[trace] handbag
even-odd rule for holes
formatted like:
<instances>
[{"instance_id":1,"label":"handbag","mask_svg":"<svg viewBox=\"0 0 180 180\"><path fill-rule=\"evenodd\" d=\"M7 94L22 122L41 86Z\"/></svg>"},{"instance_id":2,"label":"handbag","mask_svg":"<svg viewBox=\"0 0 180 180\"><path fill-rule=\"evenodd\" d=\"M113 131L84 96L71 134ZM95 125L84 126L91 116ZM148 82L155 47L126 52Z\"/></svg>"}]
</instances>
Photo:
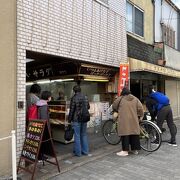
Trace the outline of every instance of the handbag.
<instances>
[{"instance_id":1,"label":"handbag","mask_svg":"<svg viewBox=\"0 0 180 180\"><path fill-rule=\"evenodd\" d=\"M116 120L118 117L118 112L113 112L113 120Z\"/></svg>"},{"instance_id":2,"label":"handbag","mask_svg":"<svg viewBox=\"0 0 180 180\"><path fill-rule=\"evenodd\" d=\"M73 140L72 139L74 134L74 130L71 125L69 125L65 127L64 139L67 141Z\"/></svg>"}]
</instances>

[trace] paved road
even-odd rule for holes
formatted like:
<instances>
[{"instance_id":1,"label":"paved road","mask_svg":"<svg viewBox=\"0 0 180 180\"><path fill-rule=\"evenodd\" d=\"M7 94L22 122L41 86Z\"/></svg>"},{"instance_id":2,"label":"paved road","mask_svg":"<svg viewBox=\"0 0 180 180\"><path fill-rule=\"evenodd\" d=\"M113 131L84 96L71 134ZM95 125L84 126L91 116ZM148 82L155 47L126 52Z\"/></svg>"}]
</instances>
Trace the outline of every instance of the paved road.
<instances>
[{"instance_id":1,"label":"paved road","mask_svg":"<svg viewBox=\"0 0 180 180\"><path fill-rule=\"evenodd\" d=\"M177 141L178 147L174 147L167 144L167 143L163 142L162 145L158 151L149 154L143 151L144 150L140 151L139 155L130 155L126 157L118 157L115 152L109 153L105 155L88 162L63 173L57 176L52 178L47 178L53 180L111 180L180 180L180 133L178 130L177 137ZM168 131L163 135L163 139L168 139ZM114 146L114 150L120 149L122 145ZM179 130L180 128L180 119L176 123ZM72 160L73 163L76 159ZM110 148L113 149L113 147Z\"/></svg>"}]
</instances>

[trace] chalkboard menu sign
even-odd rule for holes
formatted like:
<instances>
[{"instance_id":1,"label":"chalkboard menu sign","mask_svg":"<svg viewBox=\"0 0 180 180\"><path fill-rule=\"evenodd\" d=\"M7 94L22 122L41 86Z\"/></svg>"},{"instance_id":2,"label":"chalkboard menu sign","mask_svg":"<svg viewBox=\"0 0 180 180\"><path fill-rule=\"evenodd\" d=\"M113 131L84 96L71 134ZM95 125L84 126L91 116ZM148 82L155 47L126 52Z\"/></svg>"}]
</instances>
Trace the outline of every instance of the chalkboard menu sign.
<instances>
[{"instance_id":1,"label":"chalkboard menu sign","mask_svg":"<svg viewBox=\"0 0 180 180\"><path fill-rule=\"evenodd\" d=\"M45 121L30 121L29 124L27 131L27 132L23 148L22 152L22 156L30 160L35 162L36 159L40 148L40 143L42 139L43 134L45 126Z\"/></svg>"},{"instance_id":2,"label":"chalkboard menu sign","mask_svg":"<svg viewBox=\"0 0 180 180\"><path fill-rule=\"evenodd\" d=\"M37 163L40 158L43 162L43 166L45 161L52 164L57 166L58 168L59 173L60 171L60 170L56 155L54 149L54 147L52 139L50 132L50 128L48 125L46 120L31 120L28 125L27 132L25 138L24 143L21 154L18 166L17 172L19 172L19 169L21 169L28 172L32 174L32 178L30 179L33 179ZM55 162L48 160L47 156L50 156L55 158ZM33 170L29 170L28 166L33 164L34 166ZM26 167L23 166L22 160L26 162L24 163L29 165ZM46 159L45 157L46 154Z\"/></svg>"}]
</instances>

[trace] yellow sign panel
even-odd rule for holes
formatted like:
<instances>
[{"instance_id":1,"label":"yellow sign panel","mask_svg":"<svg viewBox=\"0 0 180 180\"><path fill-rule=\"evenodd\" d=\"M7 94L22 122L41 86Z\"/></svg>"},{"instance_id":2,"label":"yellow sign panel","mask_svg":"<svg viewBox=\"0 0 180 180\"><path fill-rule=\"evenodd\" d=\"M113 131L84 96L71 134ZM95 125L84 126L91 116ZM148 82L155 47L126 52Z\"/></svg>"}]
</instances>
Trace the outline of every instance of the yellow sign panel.
<instances>
[{"instance_id":1,"label":"yellow sign panel","mask_svg":"<svg viewBox=\"0 0 180 180\"><path fill-rule=\"evenodd\" d=\"M153 64L138 60L137 59L129 58L130 68L130 72L139 71L146 71L150 72L164 75L172 77L180 78L180 71L175 70L165 67L160 66Z\"/></svg>"}]
</instances>

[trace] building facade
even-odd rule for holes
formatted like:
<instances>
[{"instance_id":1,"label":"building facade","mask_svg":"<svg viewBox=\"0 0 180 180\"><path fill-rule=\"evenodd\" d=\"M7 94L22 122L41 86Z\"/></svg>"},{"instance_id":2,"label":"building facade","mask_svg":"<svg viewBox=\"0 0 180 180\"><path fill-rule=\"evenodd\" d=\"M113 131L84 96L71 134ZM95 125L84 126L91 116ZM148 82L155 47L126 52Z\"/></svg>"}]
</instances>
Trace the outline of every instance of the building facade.
<instances>
[{"instance_id":1,"label":"building facade","mask_svg":"<svg viewBox=\"0 0 180 180\"><path fill-rule=\"evenodd\" d=\"M159 52L155 51L154 44L154 19L153 15L154 9L153 4L151 0L144 1L140 0L134 0L130 1L127 1L126 7L127 5L126 12L127 16L126 20L127 36L128 54L128 58L130 63L130 84L132 93L140 99L141 99L147 95L148 86L150 85L154 85L158 86L160 83L158 74L155 72L150 71L142 69L138 67L137 63L145 63L156 64L157 60L162 58L161 57L161 53L163 52Z\"/></svg>"},{"instance_id":2,"label":"building facade","mask_svg":"<svg viewBox=\"0 0 180 180\"><path fill-rule=\"evenodd\" d=\"M180 20L179 18L180 14L180 10L169 0L163 0L159 1L155 1L154 3L155 11L154 18L155 16L155 43L160 44L158 45L162 44L161 48L163 52L162 57L163 62L164 60L164 66L168 68L177 72L177 73L172 72L172 76L165 77L165 90L166 94L170 97L171 101L171 105L173 110L173 113L175 117L179 117L180 115L180 109L179 111L180 103L180 76L174 76L173 78L173 74L178 74L179 74L180 68L179 60L180 58L180 38L179 40L180 32L179 26L180 24Z\"/></svg>"},{"instance_id":3,"label":"building facade","mask_svg":"<svg viewBox=\"0 0 180 180\"><path fill-rule=\"evenodd\" d=\"M47 64L51 64L56 58L56 63L64 61L69 62L86 63L95 65L95 67L106 67L101 69L101 75L107 75L104 70L108 67L118 69L120 63L127 63L127 45L125 23L126 25L126 1L110 0L75 0L71 1L67 0L45 0L41 1L37 0L19 0L15 1L4 1L4 7L8 5L11 7L10 18L6 20L11 22L10 27L6 27L10 33L3 38L9 38L9 43L12 47L11 52L7 52L3 62L9 72L6 76L7 80L3 96L7 106L1 107L1 115L6 123L0 128L5 132L0 134L4 135L8 128L9 130L14 128L17 133L17 159L20 155L25 136L26 116L26 82L29 76L27 69L29 68L30 61L35 61L32 63ZM4 155L0 157L0 162L4 161L4 157L10 157L10 151L5 151ZM11 93L11 101L7 101L6 94L8 88ZM7 171L11 168L11 162L6 167L2 164ZM37 77L42 72L40 71L32 74ZM11 107L7 117L6 107ZM0 171L0 175L4 175L5 171ZM17 12L17 23L15 20L15 15ZM2 72L4 71L3 67L0 67ZM9 34L12 35L11 42ZM93 71L98 70L94 67ZM7 51L8 47L4 47ZM11 19L14 17L13 22ZM5 17L3 20L6 21Z\"/></svg>"},{"instance_id":4,"label":"building facade","mask_svg":"<svg viewBox=\"0 0 180 180\"><path fill-rule=\"evenodd\" d=\"M178 65L179 49L179 11L177 7L169 0L154 1L149 0L147 1L136 0L132 1L127 1L127 23L128 55L130 63L131 75L131 87L132 91L137 97L142 98L147 95L148 91L148 85L153 85L156 89L165 93L170 97L173 111L175 117L179 117L179 86L179 82L180 74ZM130 29L128 26L128 22L133 27L134 25L134 29ZM137 31L140 26L141 30Z\"/></svg>"}]
</instances>

